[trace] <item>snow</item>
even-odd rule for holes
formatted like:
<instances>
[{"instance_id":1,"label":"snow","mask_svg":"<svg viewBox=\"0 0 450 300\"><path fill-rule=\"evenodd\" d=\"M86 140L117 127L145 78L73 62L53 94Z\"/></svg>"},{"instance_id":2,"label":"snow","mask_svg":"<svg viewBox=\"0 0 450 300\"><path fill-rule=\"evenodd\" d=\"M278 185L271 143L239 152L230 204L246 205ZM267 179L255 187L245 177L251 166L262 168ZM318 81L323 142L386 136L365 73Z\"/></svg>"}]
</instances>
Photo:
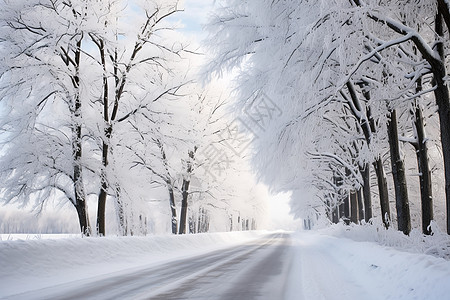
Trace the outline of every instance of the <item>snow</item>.
<instances>
[{"instance_id":1,"label":"snow","mask_svg":"<svg viewBox=\"0 0 450 300\"><path fill-rule=\"evenodd\" d=\"M359 242L344 238L335 237L324 233L314 232L304 232L296 235L295 242L296 254L292 269L291 280L297 284L292 284L287 299L294 299L429 299L447 299L450 292L450 262L443 259L423 254L409 253L389 247L384 247L372 242ZM295 297L303 293L303 298Z\"/></svg>"},{"instance_id":2,"label":"snow","mask_svg":"<svg viewBox=\"0 0 450 300\"><path fill-rule=\"evenodd\" d=\"M357 240L342 237L344 232L358 240L358 233L352 235L338 227L332 229L313 231L301 231L288 234L288 250L266 257L261 253L250 260L252 264L247 270L259 264L283 265L281 274L274 278L263 288L264 296L260 299L270 299L281 286L285 286L284 297L289 300L351 299L445 299L450 293L450 261L427 254L408 252L401 249L381 245L377 242ZM8 298L12 295L81 280L89 281L100 277L104 279L123 272L138 272L148 267L208 253L220 249L225 249L267 237L272 231L216 233L176 236L82 238L74 236L40 236L36 239L31 236L10 236L10 240L3 236L0 242L0 298ZM227 283L221 282L217 288L224 289ZM248 285L250 276L245 278ZM370 237L366 232L365 237Z\"/></svg>"}]
</instances>

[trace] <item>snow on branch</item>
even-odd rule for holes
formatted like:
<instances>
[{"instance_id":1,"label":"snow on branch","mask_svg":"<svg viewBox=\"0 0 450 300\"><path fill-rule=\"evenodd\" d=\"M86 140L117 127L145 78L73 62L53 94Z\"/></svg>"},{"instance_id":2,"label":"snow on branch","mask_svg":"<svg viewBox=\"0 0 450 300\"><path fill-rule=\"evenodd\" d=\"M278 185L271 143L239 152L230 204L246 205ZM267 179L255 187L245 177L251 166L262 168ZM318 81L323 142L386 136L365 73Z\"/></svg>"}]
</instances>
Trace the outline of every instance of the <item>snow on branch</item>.
<instances>
[{"instance_id":1,"label":"snow on branch","mask_svg":"<svg viewBox=\"0 0 450 300\"><path fill-rule=\"evenodd\" d=\"M314 158L325 160L326 160L330 159L335 161L350 171L353 176L357 181L360 185L364 184L361 181L360 177L354 170L354 166L351 165L337 155L331 153L325 152L317 153L307 152L307 154Z\"/></svg>"}]
</instances>

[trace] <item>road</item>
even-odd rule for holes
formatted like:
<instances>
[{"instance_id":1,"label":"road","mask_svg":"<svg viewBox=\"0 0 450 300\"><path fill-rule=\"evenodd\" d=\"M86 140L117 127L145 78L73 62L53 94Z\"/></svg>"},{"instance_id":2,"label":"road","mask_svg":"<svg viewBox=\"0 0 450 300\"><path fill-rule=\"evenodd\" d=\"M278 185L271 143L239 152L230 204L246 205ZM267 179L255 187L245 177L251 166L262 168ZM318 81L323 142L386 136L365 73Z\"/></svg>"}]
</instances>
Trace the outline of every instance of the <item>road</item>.
<instances>
[{"instance_id":1,"label":"road","mask_svg":"<svg viewBox=\"0 0 450 300\"><path fill-rule=\"evenodd\" d=\"M90 278L16 295L7 299L144 299L234 299L283 299L289 274L290 262L293 254L292 247L291 235L287 233L271 233L260 239L241 245L201 255L172 261L164 264L149 266L138 271L122 272L98 278Z\"/></svg>"}]
</instances>

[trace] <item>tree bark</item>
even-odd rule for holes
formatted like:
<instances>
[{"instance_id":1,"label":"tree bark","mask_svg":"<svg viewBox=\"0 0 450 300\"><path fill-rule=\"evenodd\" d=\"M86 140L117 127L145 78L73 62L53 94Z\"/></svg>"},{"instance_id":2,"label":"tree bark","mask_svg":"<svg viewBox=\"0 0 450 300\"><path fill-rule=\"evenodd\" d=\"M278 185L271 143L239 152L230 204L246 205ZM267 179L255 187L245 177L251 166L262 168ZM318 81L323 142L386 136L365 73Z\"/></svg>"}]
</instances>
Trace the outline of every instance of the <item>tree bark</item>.
<instances>
[{"instance_id":1,"label":"tree bark","mask_svg":"<svg viewBox=\"0 0 450 300\"><path fill-rule=\"evenodd\" d=\"M425 127L422 109L418 100L416 102L414 116L414 124L417 143L414 145L416 152L418 167L420 187L421 197L422 223L422 232L427 235L431 234L429 226L434 217L433 214L433 206L432 187L431 172L429 168L427 141L425 131ZM417 83L417 92L422 91L421 79Z\"/></svg>"},{"instance_id":2,"label":"tree bark","mask_svg":"<svg viewBox=\"0 0 450 300\"><path fill-rule=\"evenodd\" d=\"M343 200L343 218L344 222L348 225L350 222L350 197L351 191L348 191L348 193Z\"/></svg>"},{"instance_id":3,"label":"tree bark","mask_svg":"<svg viewBox=\"0 0 450 300\"><path fill-rule=\"evenodd\" d=\"M360 223L363 219L364 221L364 213L362 193L362 186L357 192L357 196L358 214L358 223Z\"/></svg>"},{"instance_id":4,"label":"tree bark","mask_svg":"<svg viewBox=\"0 0 450 300\"><path fill-rule=\"evenodd\" d=\"M182 199L181 208L180 219L179 230L179 234L185 234L186 232L186 228L188 204L189 189L190 181L185 179L183 179L182 188Z\"/></svg>"},{"instance_id":5,"label":"tree bark","mask_svg":"<svg viewBox=\"0 0 450 300\"><path fill-rule=\"evenodd\" d=\"M363 185L363 189L364 207L363 212L364 210L364 219L366 223L368 223L372 217L372 204L371 197L370 176L370 164L366 163L365 163L364 167L360 170L361 175L362 173Z\"/></svg>"},{"instance_id":6,"label":"tree bark","mask_svg":"<svg viewBox=\"0 0 450 300\"><path fill-rule=\"evenodd\" d=\"M350 209L350 221L355 224L358 224L358 195L356 190L351 190L349 191Z\"/></svg>"},{"instance_id":7,"label":"tree bark","mask_svg":"<svg viewBox=\"0 0 450 300\"><path fill-rule=\"evenodd\" d=\"M396 110L392 109L390 112L390 117L388 121L388 136L390 148L390 152L392 172L395 190L398 230L403 232L407 236L411 230L411 225L409 204L405 171L404 162L400 154L400 147L398 138L398 134Z\"/></svg>"},{"instance_id":8,"label":"tree bark","mask_svg":"<svg viewBox=\"0 0 450 300\"><path fill-rule=\"evenodd\" d=\"M441 142L444 162L445 184L446 201L447 233L450 234L450 103L449 92L445 82L446 72L444 61L444 50L442 41L436 41L436 50L440 57L440 61L429 61L432 68L433 76L433 81L436 87L434 91L436 102L438 107L438 111L440 122L440 128ZM439 38L444 39L442 19L441 13L438 13L435 22L435 31L439 36Z\"/></svg>"},{"instance_id":9,"label":"tree bark","mask_svg":"<svg viewBox=\"0 0 450 300\"><path fill-rule=\"evenodd\" d=\"M160 150L162 160L166 173L164 179L168 190L169 196L169 202L171 213L171 226L172 234L177 234L178 232L178 225L175 198L172 181L170 173L165 150L164 145L160 139L156 139L155 141Z\"/></svg>"},{"instance_id":10,"label":"tree bark","mask_svg":"<svg viewBox=\"0 0 450 300\"><path fill-rule=\"evenodd\" d=\"M172 234L177 234L177 226L178 228L177 215L175 201L174 193L173 189L171 185L168 185L169 199L170 206L171 212L171 224Z\"/></svg>"},{"instance_id":11,"label":"tree bark","mask_svg":"<svg viewBox=\"0 0 450 300\"><path fill-rule=\"evenodd\" d=\"M107 196L108 184L106 176L106 170L105 170L108 165L108 154L109 148L107 143L103 142L102 157L102 169L100 173L101 187L98 198L97 222L97 234L100 236L105 236L106 232L105 227L105 216L106 202Z\"/></svg>"},{"instance_id":12,"label":"tree bark","mask_svg":"<svg viewBox=\"0 0 450 300\"><path fill-rule=\"evenodd\" d=\"M192 163L193 163L195 153L198 147L194 147L194 150L188 152L188 158L187 162L186 167L187 178L183 178L182 187L182 204L181 211L180 215L179 234L185 234L186 232L186 228L188 204L189 189L190 183L190 179L188 179L192 173L193 169Z\"/></svg>"},{"instance_id":13,"label":"tree bark","mask_svg":"<svg viewBox=\"0 0 450 300\"><path fill-rule=\"evenodd\" d=\"M97 44L100 54L101 61L103 70L102 80L103 88L103 119L105 127L104 132L105 136L102 142L102 168L100 172L100 177L101 183L100 190L98 198L97 219L97 234L100 236L105 236L106 232L105 227L105 214L107 194L108 189L109 185L107 179L106 169L108 165L109 141L111 137L112 132L112 128L109 122L109 97L108 93L109 93L108 77L107 73L105 47L104 41L101 39L96 40L95 38L91 37L93 41Z\"/></svg>"},{"instance_id":14,"label":"tree bark","mask_svg":"<svg viewBox=\"0 0 450 300\"><path fill-rule=\"evenodd\" d=\"M381 210L382 221L386 228L388 228L390 223L390 212L388 192L386 177L383 164L381 157L378 157L373 164L376 173L378 186Z\"/></svg>"},{"instance_id":15,"label":"tree bark","mask_svg":"<svg viewBox=\"0 0 450 300\"><path fill-rule=\"evenodd\" d=\"M74 191L75 197L75 206L78 214L81 232L87 236L91 236L91 229L88 214L83 179L83 173L81 161L82 155L82 130L81 117L82 119L81 110L80 87L80 65L81 51L82 37L77 41L74 60L75 73L72 77L72 83L76 91L75 94L74 104L72 114L73 118L72 137L73 170Z\"/></svg>"}]
</instances>

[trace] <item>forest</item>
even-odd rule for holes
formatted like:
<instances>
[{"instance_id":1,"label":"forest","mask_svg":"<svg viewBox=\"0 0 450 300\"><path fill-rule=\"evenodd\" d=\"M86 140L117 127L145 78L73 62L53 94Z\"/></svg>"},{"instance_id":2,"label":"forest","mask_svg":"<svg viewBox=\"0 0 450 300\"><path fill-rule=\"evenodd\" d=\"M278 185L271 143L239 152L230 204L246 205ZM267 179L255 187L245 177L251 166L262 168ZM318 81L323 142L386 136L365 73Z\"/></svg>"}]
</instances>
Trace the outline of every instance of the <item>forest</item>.
<instances>
[{"instance_id":1,"label":"forest","mask_svg":"<svg viewBox=\"0 0 450 300\"><path fill-rule=\"evenodd\" d=\"M174 234L259 229L265 220L267 191L263 184L272 192L291 192L291 211L308 226L333 223L378 224L385 228L393 227L407 235L416 228L426 235L439 231L450 233L450 100L448 88L450 5L446 0L228 0L218 1L204 28L209 34L201 44L190 41L179 29L176 16L182 12L180 1L156 0L0 0L0 189L2 203L40 211L50 202L71 206L82 234L104 236L111 227L122 235L146 235L155 216L163 218L167 231ZM95 219L90 215L88 207L95 207Z\"/></svg>"}]
</instances>

